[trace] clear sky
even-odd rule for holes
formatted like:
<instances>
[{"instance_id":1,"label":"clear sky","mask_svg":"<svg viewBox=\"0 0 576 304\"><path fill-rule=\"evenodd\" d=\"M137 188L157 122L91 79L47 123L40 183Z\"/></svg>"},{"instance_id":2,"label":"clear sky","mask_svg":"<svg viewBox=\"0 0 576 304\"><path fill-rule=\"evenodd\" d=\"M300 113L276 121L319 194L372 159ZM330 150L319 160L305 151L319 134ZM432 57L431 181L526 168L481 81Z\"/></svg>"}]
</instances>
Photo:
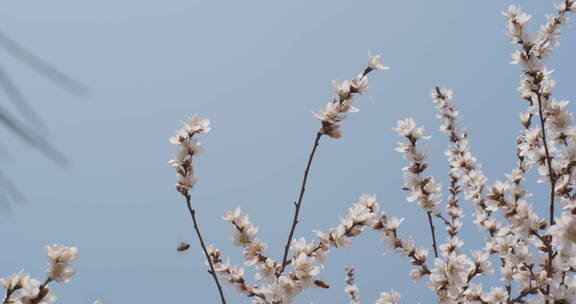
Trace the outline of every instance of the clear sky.
<instances>
[{"instance_id":1,"label":"clear sky","mask_svg":"<svg viewBox=\"0 0 576 304\"><path fill-rule=\"evenodd\" d=\"M401 169L406 164L393 149L398 138L392 130L397 120L410 115L428 128L431 172L446 186L448 165L442 151L448 146L428 94L434 84L454 88L454 101L461 111L462 123L469 130L472 149L490 180L500 179L514 167L514 140L520 128L517 114L527 106L518 95L519 67L509 64L512 48L504 34L504 19L500 14L511 1L201 1L179 0L161 1L123 0L77 1L69 0L36 1L24 0L2 3L0 29L59 68L90 87L88 99L69 95L0 49L0 62L11 74L50 128L50 141L68 157L70 164L64 170L2 129L1 168L26 195L26 202L3 212L0 221L2 234L1 277L25 269L41 279L46 264L42 245L57 243L78 246L81 258L74 264L78 272L69 284L53 287L61 303L89 303L98 298L105 303L217 303L217 292L208 274L182 197L174 189L175 171L166 164L175 149L167 140L186 117L197 114L210 119L214 130L201 138L209 152L194 160L199 183L191 194L207 241L216 245L236 264L242 264L241 251L228 241L231 228L218 216L240 204L261 230L260 239L268 243L270 255L280 259L307 156L319 124L312 114L333 97L330 80L354 78L365 67L368 50L380 54L392 70L370 74L370 98L360 97L359 111L343 123L343 139L323 138L310 177L297 236L314 237L313 230L325 230L339 223L339 218L361 193L376 193L382 208L390 215L407 218L401 228L402 236L414 235L418 244L430 246L425 214L416 205L405 202ZM396 289L402 293L404 303L431 303L435 297L422 283L414 284L408 279L409 262L394 254L382 255L383 248L376 233L370 231L355 240L352 248L333 251L321 276L332 288L303 293L295 303L345 303L344 266L355 266L362 302L372 303L382 291ZM576 31L572 22L560 37L561 46L553 52L549 67L555 69L556 97L574 100ZM553 12L552 1L516 1L534 16L529 29L536 30L545 20L544 14ZM462 236L466 252L482 244L468 207ZM543 211L545 185L532 183L536 208ZM230 303L250 303L230 288L225 291ZM181 254L174 250L180 241L191 242L192 250ZM5 96L0 95L0 104L9 107Z\"/></svg>"}]
</instances>

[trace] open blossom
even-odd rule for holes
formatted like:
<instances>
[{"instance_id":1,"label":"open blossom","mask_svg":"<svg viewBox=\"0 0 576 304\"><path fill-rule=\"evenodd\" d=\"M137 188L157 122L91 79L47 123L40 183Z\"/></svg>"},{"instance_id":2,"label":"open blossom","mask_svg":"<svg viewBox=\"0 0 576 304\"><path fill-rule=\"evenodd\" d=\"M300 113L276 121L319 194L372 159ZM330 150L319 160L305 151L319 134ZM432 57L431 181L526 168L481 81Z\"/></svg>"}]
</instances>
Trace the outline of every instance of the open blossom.
<instances>
[{"instance_id":1,"label":"open blossom","mask_svg":"<svg viewBox=\"0 0 576 304\"><path fill-rule=\"evenodd\" d=\"M78 251L76 247L68 247L61 245L53 245L51 246L45 246L45 250L48 257L48 263L49 267L46 271L50 279L56 281L56 282L67 283L72 276L77 272L73 269L69 264L78 258Z\"/></svg>"},{"instance_id":2,"label":"open blossom","mask_svg":"<svg viewBox=\"0 0 576 304\"><path fill-rule=\"evenodd\" d=\"M211 131L210 123L208 119L202 119L197 116L193 116L188 119L188 121L184 122L182 128L177 131L175 136L169 139L171 143L176 144L180 144L189 139L192 135L200 133L207 133Z\"/></svg>"},{"instance_id":3,"label":"open blossom","mask_svg":"<svg viewBox=\"0 0 576 304\"><path fill-rule=\"evenodd\" d=\"M317 246L317 242L313 241L309 243L307 243L305 238L301 237L300 239L292 241L290 249L295 257L299 256L302 253L309 255L313 253Z\"/></svg>"},{"instance_id":4,"label":"open blossom","mask_svg":"<svg viewBox=\"0 0 576 304\"><path fill-rule=\"evenodd\" d=\"M434 100L435 103L440 103L440 107L444 107L445 105L441 103L452 99L453 91L453 90L443 87L435 87L437 88L432 89L430 93L430 97ZM443 118L443 116L442 116L438 118ZM454 115L457 116L457 113Z\"/></svg>"},{"instance_id":5,"label":"open blossom","mask_svg":"<svg viewBox=\"0 0 576 304\"><path fill-rule=\"evenodd\" d=\"M346 80L345 81L341 81L333 80L332 82L333 88L334 86L335 91L339 97L346 99L350 93L350 81Z\"/></svg>"},{"instance_id":6,"label":"open blossom","mask_svg":"<svg viewBox=\"0 0 576 304\"><path fill-rule=\"evenodd\" d=\"M24 281L26 281L30 279L30 275L22 269L19 273L10 275L10 276L5 279L4 278L0 278L0 285L2 285L5 289L9 290L22 288Z\"/></svg>"},{"instance_id":7,"label":"open blossom","mask_svg":"<svg viewBox=\"0 0 576 304\"><path fill-rule=\"evenodd\" d=\"M224 215L221 218L225 221L232 224L239 220L241 215L241 209L239 205L236 209L229 211L225 211Z\"/></svg>"},{"instance_id":8,"label":"open blossom","mask_svg":"<svg viewBox=\"0 0 576 304\"><path fill-rule=\"evenodd\" d=\"M235 210L231 211L226 211L224 216L220 217L234 226L234 230L232 236L233 243L237 246L243 246L247 248L255 249L260 247L265 249L266 245L257 242L256 237L259 229L253 226L250 220L248 215L241 215L241 210L239 206Z\"/></svg>"},{"instance_id":9,"label":"open blossom","mask_svg":"<svg viewBox=\"0 0 576 304\"><path fill-rule=\"evenodd\" d=\"M392 289L390 293L386 292L382 292L380 295L379 299L374 303L376 304L399 304L400 302L401 297L400 293Z\"/></svg>"},{"instance_id":10,"label":"open blossom","mask_svg":"<svg viewBox=\"0 0 576 304\"><path fill-rule=\"evenodd\" d=\"M311 257L304 253L300 253L293 261L293 272L296 278L298 278L306 287L311 285L313 281L312 278L320 273L320 267L315 265L315 259Z\"/></svg>"},{"instance_id":11,"label":"open blossom","mask_svg":"<svg viewBox=\"0 0 576 304\"><path fill-rule=\"evenodd\" d=\"M302 287L293 280L288 277L284 275L282 275L278 278L277 283L272 284L267 290L267 294L271 299L271 300L275 302L286 303L291 303L292 299L302 291Z\"/></svg>"},{"instance_id":12,"label":"open blossom","mask_svg":"<svg viewBox=\"0 0 576 304\"><path fill-rule=\"evenodd\" d=\"M342 113L357 112L358 110L354 105L356 102L352 99L348 99L341 102L335 99L333 101L327 104L325 108L315 115L317 119L323 122L330 123L334 123L339 122L345 119L347 117Z\"/></svg>"},{"instance_id":13,"label":"open blossom","mask_svg":"<svg viewBox=\"0 0 576 304\"><path fill-rule=\"evenodd\" d=\"M352 79L350 83L350 87L356 92L360 94L364 94L367 93L368 89L368 78L361 74L356 77L357 78Z\"/></svg>"},{"instance_id":14,"label":"open blossom","mask_svg":"<svg viewBox=\"0 0 576 304\"><path fill-rule=\"evenodd\" d=\"M185 122L183 127L187 132L191 134L200 133L207 133L211 131L210 122L208 119L203 119L198 117L198 116L194 116L189 118L187 122Z\"/></svg>"},{"instance_id":15,"label":"open blossom","mask_svg":"<svg viewBox=\"0 0 576 304\"><path fill-rule=\"evenodd\" d=\"M376 55L372 56L369 52L368 59L368 66L370 69L377 70L388 70L389 68L390 67L384 66L381 62L381 55Z\"/></svg>"},{"instance_id":16,"label":"open blossom","mask_svg":"<svg viewBox=\"0 0 576 304\"><path fill-rule=\"evenodd\" d=\"M551 227L548 232L552 235L552 245L557 247L561 251L567 253L571 252L573 248L576 244L576 215L570 214L563 214L558 220L557 218L556 224Z\"/></svg>"},{"instance_id":17,"label":"open blossom","mask_svg":"<svg viewBox=\"0 0 576 304\"><path fill-rule=\"evenodd\" d=\"M431 137L421 135L425 130L423 126L417 126L412 118L408 117L403 120L399 120L397 123L397 127L393 129L396 132L401 136L408 137L415 139L427 139Z\"/></svg>"},{"instance_id":18,"label":"open blossom","mask_svg":"<svg viewBox=\"0 0 576 304\"><path fill-rule=\"evenodd\" d=\"M511 39L511 43L522 43L528 38L526 33L524 29L527 22L531 19L531 15L524 13L519 6L510 5L507 12L503 12L502 15L508 20L507 24L508 30L507 34Z\"/></svg>"},{"instance_id":19,"label":"open blossom","mask_svg":"<svg viewBox=\"0 0 576 304\"><path fill-rule=\"evenodd\" d=\"M497 288L492 288L488 294L484 297L484 300L490 303L494 303L497 304L502 303L506 303L508 295L508 294L504 289L500 287L495 287Z\"/></svg>"},{"instance_id":20,"label":"open blossom","mask_svg":"<svg viewBox=\"0 0 576 304\"><path fill-rule=\"evenodd\" d=\"M25 281L21 290L21 296L20 300L22 304L47 304L55 302L57 298L51 294L49 288L45 287L42 293L40 293L40 288L42 283L36 279L31 278Z\"/></svg>"},{"instance_id":21,"label":"open blossom","mask_svg":"<svg viewBox=\"0 0 576 304\"><path fill-rule=\"evenodd\" d=\"M523 26L531 19L531 15L523 12L522 11L521 7L513 5L508 6L508 11L502 13L502 15L506 17L507 19L511 20L510 22Z\"/></svg>"}]
</instances>

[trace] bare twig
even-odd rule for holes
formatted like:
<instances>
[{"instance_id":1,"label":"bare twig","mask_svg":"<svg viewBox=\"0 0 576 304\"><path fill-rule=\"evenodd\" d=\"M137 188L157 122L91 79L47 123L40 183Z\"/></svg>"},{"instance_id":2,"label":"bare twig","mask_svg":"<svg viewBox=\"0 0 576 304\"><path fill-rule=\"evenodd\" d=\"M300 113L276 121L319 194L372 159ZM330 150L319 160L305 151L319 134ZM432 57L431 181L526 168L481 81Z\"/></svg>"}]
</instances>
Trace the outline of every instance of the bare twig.
<instances>
[{"instance_id":1,"label":"bare twig","mask_svg":"<svg viewBox=\"0 0 576 304\"><path fill-rule=\"evenodd\" d=\"M282 262L282 269L280 272L281 274L284 270L284 269L287 264L288 253L291 241L297 225L298 221L299 214L302 203L310 168L319 143L319 141L323 134L320 132L318 132L315 139L313 147L308 160L301 186L298 201L294 203L295 209L292 224L284 250Z\"/></svg>"},{"instance_id":2,"label":"bare twig","mask_svg":"<svg viewBox=\"0 0 576 304\"><path fill-rule=\"evenodd\" d=\"M195 230L201 245L203 251L207 259L210 268L209 272L212 276L218 289L222 304L226 304L226 302L221 285L216 274L211 258L208 252L197 223L195 212L191 205L191 200L190 195L185 195L186 199L187 207L192 218L194 225Z\"/></svg>"},{"instance_id":3,"label":"bare twig","mask_svg":"<svg viewBox=\"0 0 576 304\"><path fill-rule=\"evenodd\" d=\"M432 239L432 245L434 252L436 258L438 258L438 253L436 240L435 231L435 226L434 226L432 221L431 212L427 212L427 215L431 231Z\"/></svg>"}]
</instances>

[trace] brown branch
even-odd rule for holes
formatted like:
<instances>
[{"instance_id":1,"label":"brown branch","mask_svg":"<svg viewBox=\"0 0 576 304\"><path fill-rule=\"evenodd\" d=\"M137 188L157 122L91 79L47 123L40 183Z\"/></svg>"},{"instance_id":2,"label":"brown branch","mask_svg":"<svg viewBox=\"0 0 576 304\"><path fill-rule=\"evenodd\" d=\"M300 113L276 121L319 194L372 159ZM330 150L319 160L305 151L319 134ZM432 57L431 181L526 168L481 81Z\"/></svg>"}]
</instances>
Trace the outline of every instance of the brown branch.
<instances>
[{"instance_id":1,"label":"brown branch","mask_svg":"<svg viewBox=\"0 0 576 304\"><path fill-rule=\"evenodd\" d=\"M39 290L38 293L30 302L31 304L35 304L40 303L49 292L49 289L47 289L47 285L53 280L49 277L39 286Z\"/></svg>"},{"instance_id":2,"label":"brown branch","mask_svg":"<svg viewBox=\"0 0 576 304\"><path fill-rule=\"evenodd\" d=\"M549 173L550 185L551 183L550 196L549 218L550 226L554 224L554 220L553 215L554 217L555 183L556 179L555 174L553 170L551 162L552 158L551 158L546 137L545 123L546 119L544 116L542 105L541 98L546 98L537 93L539 113L540 122L542 131L542 136L546 157L546 161Z\"/></svg>"},{"instance_id":3,"label":"brown branch","mask_svg":"<svg viewBox=\"0 0 576 304\"><path fill-rule=\"evenodd\" d=\"M432 237L432 244L434 251L435 257L438 258L438 254L436 240L435 232L435 228L432 221L431 212L428 211L427 214L428 219L431 231Z\"/></svg>"},{"instance_id":4,"label":"brown branch","mask_svg":"<svg viewBox=\"0 0 576 304\"><path fill-rule=\"evenodd\" d=\"M211 274L217 286L221 300L222 304L226 304L226 301L223 292L222 288L218 279L210 256L207 250L199 229L196 218L195 214L195 210L191 206L190 194L185 195L186 199L187 207L192 218L195 230L201 245L203 251L208 261L210 269L209 273Z\"/></svg>"},{"instance_id":5,"label":"brown branch","mask_svg":"<svg viewBox=\"0 0 576 304\"><path fill-rule=\"evenodd\" d=\"M277 275L281 274L287 264L288 253L291 241L297 225L298 221L299 214L302 203L306 185L312 161L318 146L320 139L324 133L318 132L316 136L312 150L309 156L302 183L299 196L298 201L294 203L295 208L294 213L292 224L284 250L282 262L282 268Z\"/></svg>"},{"instance_id":6,"label":"brown branch","mask_svg":"<svg viewBox=\"0 0 576 304\"><path fill-rule=\"evenodd\" d=\"M545 124L545 119L543 111L541 98L542 100L543 96L539 93L537 93L539 113L540 122L541 126L543 143L545 151L546 157L546 161L548 169L548 173L550 181L550 197L549 214L549 218L550 226L554 225L555 184L556 180L555 174L552 167L551 161L551 157L549 151L546 135ZM552 277L552 269L553 251L551 246L548 246L548 259L546 267L547 275L548 279ZM548 295L550 291L550 287L549 283L546 289Z\"/></svg>"},{"instance_id":7,"label":"brown branch","mask_svg":"<svg viewBox=\"0 0 576 304\"><path fill-rule=\"evenodd\" d=\"M3 304L5 304L12 303L11 297L13 293L17 290L21 288L21 287L18 288L14 287L16 288L7 289L5 299L4 298Z\"/></svg>"}]
</instances>

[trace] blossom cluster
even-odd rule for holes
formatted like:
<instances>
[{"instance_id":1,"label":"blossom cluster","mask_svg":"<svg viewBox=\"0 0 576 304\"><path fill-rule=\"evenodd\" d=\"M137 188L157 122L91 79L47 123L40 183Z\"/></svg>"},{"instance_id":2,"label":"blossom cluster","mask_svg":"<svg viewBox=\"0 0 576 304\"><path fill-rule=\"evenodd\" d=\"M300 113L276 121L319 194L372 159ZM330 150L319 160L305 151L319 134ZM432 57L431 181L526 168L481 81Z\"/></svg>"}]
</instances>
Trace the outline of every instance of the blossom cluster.
<instances>
[{"instance_id":1,"label":"blossom cluster","mask_svg":"<svg viewBox=\"0 0 576 304\"><path fill-rule=\"evenodd\" d=\"M405 138L405 142L399 142L396 151L403 153L404 158L410 162L409 166L403 168L405 184L402 189L411 191L411 195L406 198L410 202L418 202L419 207L428 212L435 215L439 214L438 205L442 199L441 191L442 185L436 182L432 176L423 177L422 174L429 164L425 162L428 155L426 149L418 149L416 143L421 139L426 139L431 138L423 135L424 127L418 127L412 118L407 118L397 122L397 127L393 129L401 136Z\"/></svg>"},{"instance_id":2,"label":"blossom cluster","mask_svg":"<svg viewBox=\"0 0 576 304\"><path fill-rule=\"evenodd\" d=\"M197 178L194 176L194 172L192 164L192 157L204 153L205 150L201 143L193 136L202 133L208 133L211 129L209 119L202 119L196 116L192 116L188 121L184 123L182 128L177 131L175 136L170 138L171 143L179 146L179 150L174 154L174 158L168 162L171 166L176 168L177 174L176 190L186 197L190 189L192 189L197 182Z\"/></svg>"},{"instance_id":3,"label":"blossom cluster","mask_svg":"<svg viewBox=\"0 0 576 304\"><path fill-rule=\"evenodd\" d=\"M262 280L269 282L273 281L279 263L263 254L268 245L255 238L259 228L254 227L247 215L241 216L241 210L239 206L235 210L226 212L222 219L227 222L233 225L234 229L232 236L232 238L234 245L244 247L245 266L253 266L259 270L255 275L255 279L259 281Z\"/></svg>"},{"instance_id":4,"label":"blossom cluster","mask_svg":"<svg viewBox=\"0 0 576 304\"><path fill-rule=\"evenodd\" d=\"M545 67L546 60L558 43L560 27L568 22L568 13L576 13L575 0L565 0L555 6L556 14L547 16L547 21L534 36L526 32L531 16L512 4L503 14L506 19L507 33L516 49L512 55L512 63L522 67L522 77L518 91L528 105L520 115L521 130L516 140L516 164L503 180L489 181L471 150L468 133L459 123L459 113L452 101L454 91L444 87L434 87L430 94L441 123L440 130L448 135L449 145L445 152L449 164L447 196L443 196L442 185L424 172L429 167L427 149L419 147L420 141L431 138L423 134L425 129L410 118L398 121L394 131L403 138L396 148L409 163L403 168L404 190L409 191L406 201L417 203L427 216L432 242L431 248L418 245L414 237L402 237L398 230L405 219L389 216L381 210L374 195L363 194L336 226L316 233L317 239L311 241L293 236L297 223L309 169L321 136L341 137L339 122L346 118L346 113L357 112L354 96L368 92L367 73L388 68L380 63L380 56L369 55L369 64L362 74L351 80L333 82L337 96L315 116L322 124L306 167L299 198L295 205L295 214L282 261L271 258L265 253L268 246L257 238L258 228L253 225L248 215L241 215L241 208L226 212L222 218L233 227L232 242L244 250L244 266L253 267L255 284L248 283L244 270L222 259L220 250L208 245L208 262L219 276L242 294L253 299L253 304L292 303L299 294L312 287L328 288L330 283L318 279L331 249L351 247L353 238L368 230L379 232L386 253L393 252L407 259L413 267L408 275L414 282L425 281L426 286L435 293L437 303L526 303L531 304L576 303L576 195L573 191L576 185L576 127L572 125L573 114L568 109L569 102L552 96L556 82L551 77L553 71ZM469 202L473 209L473 221L484 234L484 246L476 250L464 249L464 242L458 235L463 225L464 210L460 200ZM171 163L179 169L179 191L184 194L192 187L180 182L192 170L190 158L198 152L188 147L194 132L187 124L180 138L172 141L182 146L185 151ZM524 184L528 173L533 167L550 191L547 216L537 215L535 205L543 203L535 200ZM354 282L355 269L350 267L346 269L346 286L344 290L352 304L360 303L359 288ZM396 290L380 294L375 304L397 304L402 297ZM444 241L438 244L434 220L443 225L446 231ZM502 283L489 286L480 280L482 276L499 278ZM435 253L433 262L428 256L430 249Z\"/></svg>"},{"instance_id":5,"label":"blossom cluster","mask_svg":"<svg viewBox=\"0 0 576 304\"><path fill-rule=\"evenodd\" d=\"M226 212L222 218L234 227L232 238L233 243L244 248L245 266L255 267L256 272L254 279L260 283L252 284L247 282L244 269L232 266L229 260L223 261L220 250L212 246L208 246L210 260L219 276L234 287L243 295L254 298L253 303L291 303L294 298L305 290L312 287L329 288L329 284L317 279L325 263L331 248L344 247L349 247L352 243L350 238L359 235L367 228L382 229L396 229L391 227L400 221L396 219L389 223L388 219L378 211L378 205L374 196L365 194L349 210L347 217L342 218L339 225L325 232L317 231L318 240L307 242L305 238L300 238L292 241L290 248L293 257L288 262L289 270L284 273L283 267L276 261L263 255L267 246L256 238L257 230L246 215L241 215L240 208ZM405 244L406 251L410 251L409 243L398 238L398 242ZM414 252L405 255L415 256Z\"/></svg>"},{"instance_id":6,"label":"blossom cluster","mask_svg":"<svg viewBox=\"0 0 576 304\"><path fill-rule=\"evenodd\" d=\"M44 246L48 259L48 267L46 270L47 277L44 282L39 281L23 270L6 278L0 279L0 285L6 289L6 295L2 303L37 304L44 304L53 303L58 299L52 293L48 286L49 282L68 283L70 279L76 272L70 263L76 260L78 256L78 251L76 247L68 247L61 245ZM99 304L99 301L94 302Z\"/></svg>"},{"instance_id":7,"label":"blossom cluster","mask_svg":"<svg viewBox=\"0 0 576 304\"><path fill-rule=\"evenodd\" d=\"M346 117L345 113L350 113L360 111L355 106L356 102L353 98L355 94L366 94L368 90L368 81L367 74L374 70L387 70L390 68L381 64L381 56L377 55L373 56L369 54L368 65L364 71L355 78L343 81L332 81L337 96L315 115L317 119L321 121L322 125L320 133L325 134L333 138L339 138L342 136L338 122L343 121Z\"/></svg>"},{"instance_id":8,"label":"blossom cluster","mask_svg":"<svg viewBox=\"0 0 576 304\"><path fill-rule=\"evenodd\" d=\"M291 303L296 296L311 287L328 288L327 283L317 279L329 253L331 248L342 247L348 247L352 244L350 238L358 235L366 229L378 224L378 206L373 195L362 195L337 227L330 228L328 232L316 232L318 239L308 242L303 238L292 240L290 248L293 257L288 261L289 270L285 272L284 267L274 260L265 256L263 252L267 246L256 238L256 233L258 229L254 227L246 215L242 216L239 208L225 213L223 219L233 225L234 229L232 240L235 245L244 247L245 266L253 266L256 270L255 280L263 283L259 285L249 285L244 276L245 271L231 266L229 261L225 262L221 259L219 250L211 248L211 258L217 271L225 280L233 285L245 296L257 298L252 303Z\"/></svg>"}]
</instances>

